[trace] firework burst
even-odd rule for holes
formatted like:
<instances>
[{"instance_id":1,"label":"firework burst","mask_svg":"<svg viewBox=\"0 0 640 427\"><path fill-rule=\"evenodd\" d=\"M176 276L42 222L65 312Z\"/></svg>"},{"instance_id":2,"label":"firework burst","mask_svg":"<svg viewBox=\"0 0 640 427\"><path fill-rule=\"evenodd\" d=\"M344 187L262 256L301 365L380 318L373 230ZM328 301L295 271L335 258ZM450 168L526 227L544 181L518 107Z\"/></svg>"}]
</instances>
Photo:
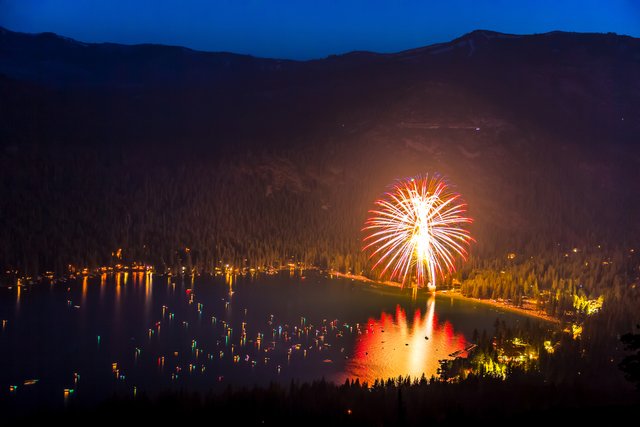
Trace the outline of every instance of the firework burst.
<instances>
[{"instance_id":1,"label":"firework burst","mask_svg":"<svg viewBox=\"0 0 640 427\"><path fill-rule=\"evenodd\" d=\"M371 215L362 230L368 234L364 239L364 250L370 252L369 258L374 261L373 269L380 269L380 277L388 275L391 280L400 280L403 286L415 276L414 287L422 287L427 283L430 288L435 288L436 278L455 270L455 257L460 256L466 260L467 248L472 239L465 226L471 223L472 219L465 216L466 205L460 200L460 195L452 191L441 177L418 177L399 181L379 200L375 201L376 209L369 211Z\"/></svg>"}]
</instances>

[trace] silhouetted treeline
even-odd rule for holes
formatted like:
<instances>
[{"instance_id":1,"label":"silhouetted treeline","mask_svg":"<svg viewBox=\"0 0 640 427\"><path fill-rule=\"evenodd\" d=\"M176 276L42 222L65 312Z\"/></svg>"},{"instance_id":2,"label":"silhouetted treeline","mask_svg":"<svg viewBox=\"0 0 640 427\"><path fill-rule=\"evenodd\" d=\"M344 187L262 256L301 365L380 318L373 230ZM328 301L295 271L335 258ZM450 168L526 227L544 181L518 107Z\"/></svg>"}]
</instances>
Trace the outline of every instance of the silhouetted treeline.
<instances>
[{"instance_id":1,"label":"silhouetted treeline","mask_svg":"<svg viewBox=\"0 0 640 427\"><path fill-rule=\"evenodd\" d=\"M620 367L625 373L625 378L636 384L636 388L640 391L640 333L634 333L630 332L622 335L621 340L624 345L624 349L629 352L621 362ZM640 325L636 328L640 330Z\"/></svg>"},{"instance_id":2,"label":"silhouetted treeline","mask_svg":"<svg viewBox=\"0 0 640 427\"><path fill-rule=\"evenodd\" d=\"M601 423L605 425L637 419L638 395L633 394L622 396L584 383L559 386L547 383L537 374L514 375L505 381L487 377L470 377L459 383L450 383L436 380L399 378L381 382L371 388L356 381L338 385L323 381L285 386L273 384L268 387L234 389L230 386L225 392L205 395L185 392L168 393L155 397L140 395L136 398L116 397L96 408L76 408L72 405L63 411L25 414L17 414L20 421L62 420L65 425L86 424L99 420L106 423L120 422L169 425L174 424L186 425L203 422L242 425L455 425L462 423L512 422L518 425L536 425L552 423Z\"/></svg>"}]
</instances>

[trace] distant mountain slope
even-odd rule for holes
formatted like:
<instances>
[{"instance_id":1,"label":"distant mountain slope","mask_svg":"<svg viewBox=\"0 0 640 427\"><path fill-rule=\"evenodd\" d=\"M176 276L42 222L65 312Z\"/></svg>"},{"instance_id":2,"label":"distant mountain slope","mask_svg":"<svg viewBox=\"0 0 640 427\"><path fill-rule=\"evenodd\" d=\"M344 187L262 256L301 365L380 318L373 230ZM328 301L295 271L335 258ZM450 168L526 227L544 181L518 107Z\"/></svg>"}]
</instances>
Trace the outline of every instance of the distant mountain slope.
<instances>
[{"instance_id":1,"label":"distant mountain slope","mask_svg":"<svg viewBox=\"0 0 640 427\"><path fill-rule=\"evenodd\" d=\"M314 117L297 117L312 126L333 113L344 119L377 104L382 95L400 103L402 94L425 82L439 82L467 89L491 107L497 106L515 114L515 118L573 136L590 138L595 135L631 141L640 129L640 79L640 40L624 36L557 32L530 36L515 36L486 31L475 31L451 42L393 54L355 53L304 62L264 59L226 53L206 53L178 47L151 45L86 44L47 33L32 35L0 29L0 73L9 79L43 87L63 97L48 114L66 114L60 108L85 110L87 102L99 103L100 113L121 120L133 111L137 115L172 114L171 123L196 128L194 137L209 130L211 116L223 115L228 126L244 126L243 113L258 121L265 112L272 120L294 112ZM440 103L431 108L456 108Z\"/></svg>"},{"instance_id":2,"label":"distant mountain slope","mask_svg":"<svg viewBox=\"0 0 640 427\"><path fill-rule=\"evenodd\" d=\"M116 247L126 246L133 253L170 264L179 247L198 247L201 265L211 266L216 260L253 258L263 262L291 257L343 267L359 259L359 229L371 203L394 178L436 171L448 176L466 198L475 219L476 253L490 256L510 248L544 248L559 242L569 245L607 240L625 245L638 239L640 207L640 40L612 34L553 33L519 36L477 30L450 42L391 54L358 52L311 61L286 61L157 45L86 44L51 34L23 34L0 29L0 167L2 171L0 217L0 261L4 265L36 269L61 268L69 262L102 264Z\"/></svg>"}]
</instances>

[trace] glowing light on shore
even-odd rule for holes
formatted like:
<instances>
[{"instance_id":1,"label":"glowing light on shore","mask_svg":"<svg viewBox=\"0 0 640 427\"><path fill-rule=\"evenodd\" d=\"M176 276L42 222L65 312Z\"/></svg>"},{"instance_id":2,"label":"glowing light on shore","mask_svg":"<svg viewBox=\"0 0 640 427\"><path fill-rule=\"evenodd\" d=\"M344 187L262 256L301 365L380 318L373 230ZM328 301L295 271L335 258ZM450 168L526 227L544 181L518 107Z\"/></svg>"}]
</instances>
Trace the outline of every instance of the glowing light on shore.
<instances>
[{"instance_id":1,"label":"glowing light on shore","mask_svg":"<svg viewBox=\"0 0 640 427\"><path fill-rule=\"evenodd\" d=\"M472 240L469 232L465 227L473 221L465 216L466 204L461 201L460 195L452 191L443 179L439 177L420 176L397 182L383 198L375 202L377 208L370 211L371 216L366 222L363 231L369 233L364 239L364 251L370 251L370 259L374 260L373 270L379 269L381 278L388 275L391 280L398 280L404 286L415 277L414 287L419 288L428 283L430 289L435 289L436 279L455 270L455 261L456 255L466 259L468 245Z\"/></svg>"}]
</instances>

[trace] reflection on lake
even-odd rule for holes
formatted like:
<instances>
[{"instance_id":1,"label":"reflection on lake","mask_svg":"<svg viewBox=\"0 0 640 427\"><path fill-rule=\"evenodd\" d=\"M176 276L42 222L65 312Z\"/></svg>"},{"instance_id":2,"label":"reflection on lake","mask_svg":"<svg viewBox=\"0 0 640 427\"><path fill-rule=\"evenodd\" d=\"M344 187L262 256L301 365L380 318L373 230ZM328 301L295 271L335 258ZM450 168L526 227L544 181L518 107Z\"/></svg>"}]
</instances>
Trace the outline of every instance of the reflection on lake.
<instances>
[{"instance_id":1,"label":"reflection on lake","mask_svg":"<svg viewBox=\"0 0 640 427\"><path fill-rule=\"evenodd\" d=\"M464 351L467 343L462 333L454 331L453 325L448 321L439 324L435 309L436 299L433 295L428 299L426 309L414 308L412 319L408 319L405 309L398 305L393 315L383 312L378 319L369 319L363 332L356 340L352 357L347 364L345 374L346 378L358 378L371 384L377 379L395 378L408 375L417 379L423 374L428 378L437 374L440 360L457 355Z\"/></svg>"},{"instance_id":2,"label":"reflection on lake","mask_svg":"<svg viewBox=\"0 0 640 427\"><path fill-rule=\"evenodd\" d=\"M512 324L523 317L474 303L424 295L412 301L409 290L371 286L345 279L330 279L313 270L290 274L217 277L168 277L136 272L80 278L76 281L0 289L0 318L3 326L0 332L0 397L8 395L17 406L46 402L57 404L70 400L91 402L103 399L115 392L130 395L144 392L148 394L167 389L220 390L229 385L267 384L271 381L308 381L323 378L338 382L355 378L372 383L375 379L410 375L415 377L436 375L439 360L463 352L474 329L491 331L497 316Z\"/></svg>"}]
</instances>

